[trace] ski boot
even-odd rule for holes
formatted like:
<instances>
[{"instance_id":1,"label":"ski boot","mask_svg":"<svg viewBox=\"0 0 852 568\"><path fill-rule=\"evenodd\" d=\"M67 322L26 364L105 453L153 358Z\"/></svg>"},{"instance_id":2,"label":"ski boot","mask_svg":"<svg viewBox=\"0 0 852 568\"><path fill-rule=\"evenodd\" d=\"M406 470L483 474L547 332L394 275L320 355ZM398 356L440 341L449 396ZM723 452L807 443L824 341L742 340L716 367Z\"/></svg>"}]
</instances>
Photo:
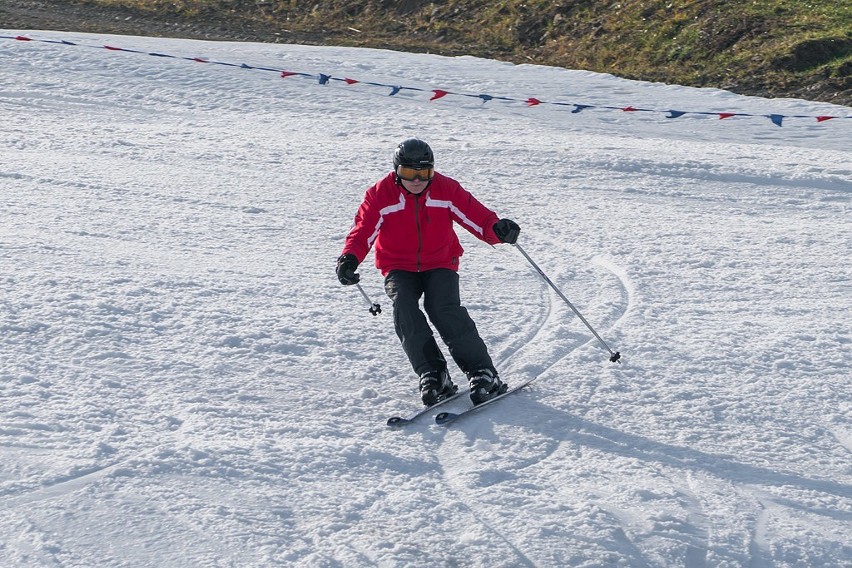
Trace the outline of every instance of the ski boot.
<instances>
[{"instance_id":1,"label":"ski boot","mask_svg":"<svg viewBox=\"0 0 852 568\"><path fill-rule=\"evenodd\" d=\"M424 373L420 376L420 388L421 400L425 406L431 406L451 396L457 392L458 388L452 381L447 371L443 370L441 371L432 371Z\"/></svg>"},{"instance_id":2,"label":"ski boot","mask_svg":"<svg viewBox=\"0 0 852 568\"><path fill-rule=\"evenodd\" d=\"M477 405L506 392L509 386L502 382L496 372L490 369L482 369L475 371L469 372L468 376L470 387L470 397L474 405Z\"/></svg>"}]
</instances>

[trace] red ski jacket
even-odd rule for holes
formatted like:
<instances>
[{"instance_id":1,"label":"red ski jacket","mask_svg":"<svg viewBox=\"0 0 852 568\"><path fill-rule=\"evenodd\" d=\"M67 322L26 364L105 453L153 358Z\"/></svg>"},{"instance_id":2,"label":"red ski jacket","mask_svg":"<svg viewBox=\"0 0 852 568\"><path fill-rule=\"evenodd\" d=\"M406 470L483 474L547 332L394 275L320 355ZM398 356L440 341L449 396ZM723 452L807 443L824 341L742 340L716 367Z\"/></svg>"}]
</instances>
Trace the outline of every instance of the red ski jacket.
<instances>
[{"instance_id":1,"label":"red ski jacket","mask_svg":"<svg viewBox=\"0 0 852 568\"><path fill-rule=\"evenodd\" d=\"M499 216L479 202L455 180L436 172L428 187L418 195L411 194L396 182L396 173L391 172L368 189L355 217L354 224L346 239L343 254L352 253L361 263L373 245L375 248L375 265L385 275L395 269L416 272L439 268L457 269L463 249L453 227L454 220L479 239L492 245L501 242L492 229Z\"/></svg>"}]
</instances>

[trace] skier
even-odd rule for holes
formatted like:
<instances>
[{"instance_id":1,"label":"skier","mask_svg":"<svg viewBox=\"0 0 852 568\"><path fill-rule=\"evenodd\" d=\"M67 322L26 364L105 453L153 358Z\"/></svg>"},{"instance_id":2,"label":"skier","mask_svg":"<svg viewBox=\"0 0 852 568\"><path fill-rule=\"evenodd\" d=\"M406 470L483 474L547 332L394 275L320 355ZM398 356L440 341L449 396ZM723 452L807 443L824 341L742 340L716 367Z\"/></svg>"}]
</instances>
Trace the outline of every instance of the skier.
<instances>
[{"instance_id":1,"label":"skier","mask_svg":"<svg viewBox=\"0 0 852 568\"><path fill-rule=\"evenodd\" d=\"M474 323L460 301L458 268L463 249L453 228L453 220L485 243L516 243L521 228L513 221L500 218L479 202L455 180L435 171L433 153L428 144L412 137L399 144L393 155L393 170L367 190L337 263L337 275L342 285L354 285L361 279L355 271L375 244L375 264L385 278L385 291L393 302L393 315L395 330L415 373L419 376L421 399L424 405L430 406L454 394L458 389L449 375L447 362L419 305L419 300L423 296L425 311L458 366L468 377L471 401L476 405L505 392L508 387L502 382Z\"/></svg>"}]
</instances>

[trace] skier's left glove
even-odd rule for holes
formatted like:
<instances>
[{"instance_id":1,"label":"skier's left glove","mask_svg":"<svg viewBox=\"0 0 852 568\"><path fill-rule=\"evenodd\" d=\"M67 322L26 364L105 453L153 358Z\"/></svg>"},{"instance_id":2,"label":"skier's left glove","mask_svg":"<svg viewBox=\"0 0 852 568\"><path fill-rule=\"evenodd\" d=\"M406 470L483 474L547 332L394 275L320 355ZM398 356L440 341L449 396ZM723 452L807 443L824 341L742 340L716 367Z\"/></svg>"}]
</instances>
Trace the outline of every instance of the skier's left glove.
<instances>
[{"instance_id":1,"label":"skier's left glove","mask_svg":"<svg viewBox=\"0 0 852 568\"><path fill-rule=\"evenodd\" d=\"M354 285L360 281L360 275L355 272L359 263L356 257L352 253L347 253L340 256L337 260L337 267L336 271L339 281L344 285Z\"/></svg>"},{"instance_id":2,"label":"skier's left glove","mask_svg":"<svg viewBox=\"0 0 852 568\"><path fill-rule=\"evenodd\" d=\"M508 219L500 219L493 227L494 232L501 242L510 244L514 244L516 242L520 232L520 228L517 223Z\"/></svg>"}]
</instances>

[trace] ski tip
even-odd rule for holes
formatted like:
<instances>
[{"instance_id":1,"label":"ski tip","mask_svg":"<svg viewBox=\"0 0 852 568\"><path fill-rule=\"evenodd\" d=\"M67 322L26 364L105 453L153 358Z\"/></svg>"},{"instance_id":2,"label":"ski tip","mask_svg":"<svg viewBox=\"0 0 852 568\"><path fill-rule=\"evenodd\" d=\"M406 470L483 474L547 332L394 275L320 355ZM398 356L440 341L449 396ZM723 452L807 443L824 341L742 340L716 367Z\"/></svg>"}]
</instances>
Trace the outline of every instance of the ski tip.
<instances>
[{"instance_id":1,"label":"ski tip","mask_svg":"<svg viewBox=\"0 0 852 568\"><path fill-rule=\"evenodd\" d=\"M448 423L454 420L459 415L449 412L442 412L437 414L435 418L435 422L440 425Z\"/></svg>"},{"instance_id":2,"label":"ski tip","mask_svg":"<svg viewBox=\"0 0 852 568\"><path fill-rule=\"evenodd\" d=\"M387 419L387 425L392 427L401 426L409 421L399 416L395 416Z\"/></svg>"}]
</instances>

